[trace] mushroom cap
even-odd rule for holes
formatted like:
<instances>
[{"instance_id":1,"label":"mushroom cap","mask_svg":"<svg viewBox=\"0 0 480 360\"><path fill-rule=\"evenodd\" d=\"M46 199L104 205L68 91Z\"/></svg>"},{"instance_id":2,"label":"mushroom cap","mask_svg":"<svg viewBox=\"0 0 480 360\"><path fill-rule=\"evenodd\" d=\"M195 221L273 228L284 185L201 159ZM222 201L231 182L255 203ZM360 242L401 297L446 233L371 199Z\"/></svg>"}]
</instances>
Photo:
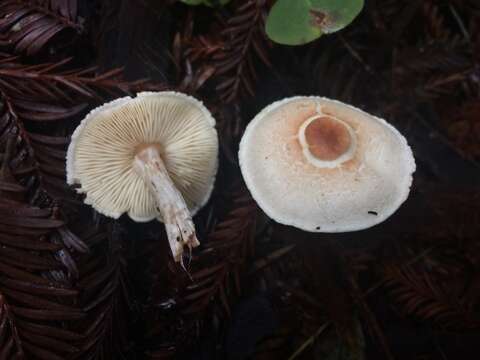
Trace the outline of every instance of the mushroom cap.
<instances>
[{"instance_id":1,"label":"mushroom cap","mask_svg":"<svg viewBox=\"0 0 480 360\"><path fill-rule=\"evenodd\" d=\"M77 191L86 194L85 203L92 205L99 212L110 217L117 218L126 212L134 221L143 222L157 218L161 219L155 200L142 177L134 170L133 163L137 150L143 146L154 145L158 148L170 178L183 196L193 216L208 200L212 191L218 164L218 141L214 118L202 103L194 98L180 93L167 91L165 92L141 92L135 98L124 97L105 104L91 111L73 133L72 138L67 154L67 184L81 184Z\"/></svg>"},{"instance_id":2,"label":"mushroom cap","mask_svg":"<svg viewBox=\"0 0 480 360\"><path fill-rule=\"evenodd\" d=\"M240 143L239 160L244 179L253 197L266 214L277 222L312 232L346 232L368 228L383 221L395 212L408 196L416 163L405 138L392 126L382 119L373 116L352 106L331 99L313 97L294 97L273 103L260 112L248 125Z\"/></svg>"}]
</instances>

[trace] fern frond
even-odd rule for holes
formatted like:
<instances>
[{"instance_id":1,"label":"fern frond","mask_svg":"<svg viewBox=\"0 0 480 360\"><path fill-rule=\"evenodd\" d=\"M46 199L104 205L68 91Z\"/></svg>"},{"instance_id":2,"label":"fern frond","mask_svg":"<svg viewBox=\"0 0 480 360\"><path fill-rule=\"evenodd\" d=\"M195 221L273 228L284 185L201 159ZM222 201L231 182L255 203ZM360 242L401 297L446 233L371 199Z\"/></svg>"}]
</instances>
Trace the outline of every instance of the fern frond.
<instances>
[{"instance_id":1,"label":"fern frond","mask_svg":"<svg viewBox=\"0 0 480 360\"><path fill-rule=\"evenodd\" d=\"M441 327L449 330L458 329L469 330L480 328L480 318L475 310L476 304L471 302L468 298L461 296L464 290L455 278L442 280L440 275L419 267L407 266L399 267L395 265L384 265L384 277L386 281L386 286L397 303L401 305L405 313L409 314L424 320L431 321Z\"/></svg>"},{"instance_id":2,"label":"fern frond","mask_svg":"<svg viewBox=\"0 0 480 360\"><path fill-rule=\"evenodd\" d=\"M83 27L80 22L77 13L77 0L5 0L0 6L0 46L5 46L11 48L16 53L24 53L27 55L34 55L44 48L47 43L58 34L68 29L72 30L77 34L83 31Z\"/></svg>"},{"instance_id":3,"label":"fern frond","mask_svg":"<svg viewBox=\"0 0 480 360\"><path fill-rule=\"evenodd\" d=\"M128 320L133 309L130 301L129 288L126 279L126 265L124 257L124 248L120 225L115 222L109 224L107 228L100 229L87 236L85 241L92 251L79 263L79 267L82 271L77 288L81 291L80 304L87 317L78 325L85 337L80 346L78 352L71 358L81 360L97 360L109 358L122 359L130 344L127 339L129 332L129 325Z\"/></svg>"}]
</instances>

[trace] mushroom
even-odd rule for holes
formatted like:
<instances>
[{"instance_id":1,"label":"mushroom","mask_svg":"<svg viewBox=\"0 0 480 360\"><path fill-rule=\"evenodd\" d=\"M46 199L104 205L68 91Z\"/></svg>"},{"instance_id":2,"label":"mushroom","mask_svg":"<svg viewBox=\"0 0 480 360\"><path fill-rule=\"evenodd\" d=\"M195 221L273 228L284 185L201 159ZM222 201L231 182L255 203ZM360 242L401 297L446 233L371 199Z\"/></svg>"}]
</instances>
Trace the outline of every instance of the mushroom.
<instances>
[{"instance_id":1,"label":"mushroom","mask_svg":"<svg viewBox=\"0 0 480 360\"><path fill-rule=\"evenodd\" d=\"M310 232L346 232L368 228L383 221L393 214L408 197L415 165L412 152L405 139L396 129L385 121L341 102L319 97L292 97L269 105L250 122L241 140L239 154L240 167L245 181L253 197L268 216L280 223L297 227Z\"/></svg>"},{"instance_id":2,"label":"mushroom","mask_svg":"<svg viewBox=\"0 0 480 360\"><path fill-rule=\"evenodd\" d=\"M182 261L183 246L191 248L199 245L192 217L208 200L212 191L218 164L218 141L214 119L202 103L192 97L174 92L142 92L134 98L124 97L103 105L89 113L74 132L67 154L67 184L80 184L77 192L86 194L85 203L92 205L98 212L116 219L126 212L136 222L146 222L156 218L164 223L170 246L175 261Z\"/></svg>"}]
</instances>

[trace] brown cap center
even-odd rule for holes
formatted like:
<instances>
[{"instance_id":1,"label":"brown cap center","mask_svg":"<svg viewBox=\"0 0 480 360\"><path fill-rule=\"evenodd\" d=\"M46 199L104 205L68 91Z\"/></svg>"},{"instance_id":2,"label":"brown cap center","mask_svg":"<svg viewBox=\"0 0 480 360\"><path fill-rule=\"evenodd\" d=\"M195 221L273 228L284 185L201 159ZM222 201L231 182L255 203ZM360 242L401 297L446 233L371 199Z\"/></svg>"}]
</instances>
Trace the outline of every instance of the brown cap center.
<instances>
[{"instance_id":1,"label":"brown cap center","mask_svg":"<svg viewBox=\"0 0 480 360\"><path fill-rule=\"evenodd\" d=\"M351 145L351 136L346 126L339 121L326 116L322 116L315 119L308 124L304 132L307 145L311 154L318 159L324 161L331 161L335 160L347 152Z\"/></svg>"}]
</instances>

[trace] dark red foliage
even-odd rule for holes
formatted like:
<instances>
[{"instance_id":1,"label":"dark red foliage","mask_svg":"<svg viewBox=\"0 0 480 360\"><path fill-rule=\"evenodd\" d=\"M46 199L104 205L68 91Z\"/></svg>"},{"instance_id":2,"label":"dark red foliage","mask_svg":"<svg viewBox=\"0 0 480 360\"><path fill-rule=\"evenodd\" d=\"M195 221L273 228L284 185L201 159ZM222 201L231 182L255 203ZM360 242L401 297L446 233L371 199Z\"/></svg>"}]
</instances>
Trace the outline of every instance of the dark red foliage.
<instances>
[{"instance_id":1,"label":"dark red foliage","mask_svg":"<svg viewBox=\"0 0 480 360\"><path fill-rule=\"evenodd\" d=\"M4 0L0 5L0 46L4 46L9 48L16 53L24 53L27 55L33 55L40 51L51 39L64 30L70 29L78 33L83 32L83 27L80 22L78 15L78 9L77 0L31 0L27 1L9 0Z\"/></svg>"},{"instance_id":2,"label":"dark red foliage","mask_svg":"<svg viewBox=\"0 0 480 360\"><path fill-rule=\"evenodd\" d=\"M299 48L273 45L265 36L264 23L273 0L232 0L226 7L190 7L177 1L131 0L109 1L43 0L7 0L0 2L0 156L0 359L175 359L179 358L284 359L293 355L298 359L461 359L478 347L480 276L480 164L480 103L480 6L476 0L368 0L360 16L346 29ZM386 118L403 132L414 150L418 166L409 200L384 224L362 232L343 234L310 234L274 223L260 211L242 183L236 153L243 130L253 116L274 99L301 94L326 96L348 102ZM185 270L172 262L160 223L136 225L127 219L112 221L92 212L65 182L65 153L73 130L86 113L104 101L145 90L160 90L168 87L194 94L208 105L216 117L221 147L220 166L212 199L195 219L202 245L185 259Z\"/></svg>"},{"instance_id":3,"label":"dark red foliage","mask_svg":"<svg viewBox=\"0 0 480 360\"><path fill-rule=\"evenodd\" d=\"M189 84L193 84L193 90L199 89L208 79L212 79L216 82L215 87L216 92L224 103L231 104L245 96L253 96L257 73L258 61L262 62L267 66L271 66L268 53L270 43L265 34L264 28L268 5L267 1L262 0L234 1L232 13L229 17L220 16L218 20L211 27L213 31L209 35L200 34L195 36L189 30L190 24L183 31L183 35L177 34L174 45L174 49L179 66L184 62L183 55L188 65L193 67L193 72L190 76Z\"/></svg>"}]
</instances>

